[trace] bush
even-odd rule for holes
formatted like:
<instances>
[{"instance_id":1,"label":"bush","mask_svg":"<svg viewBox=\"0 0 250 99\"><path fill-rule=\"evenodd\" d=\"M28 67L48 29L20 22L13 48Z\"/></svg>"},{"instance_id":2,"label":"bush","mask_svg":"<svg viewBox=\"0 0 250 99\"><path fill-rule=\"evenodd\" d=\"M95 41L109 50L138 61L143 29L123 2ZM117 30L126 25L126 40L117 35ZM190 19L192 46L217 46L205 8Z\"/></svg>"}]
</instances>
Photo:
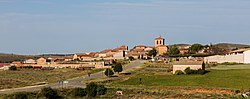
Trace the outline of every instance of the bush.
<instances>
[{"instance_id":1,"label":"bush","mask_svg":"<svg viewBox=\"0 0 250 99\"><path fill-rule=\"evenodd\" d=\"M25 66L22 68L29 69L33 68L33 66Z\"/></svg>"},{"instance_id":2,"label":"bush","mask_svg":"<svg viewBox=\"0 0 250 99\"><path fill-rule=\"evenodd\" d=\"M85 89L87 93L88 96L91 97L95 97L97 94L97 84L96 84L92 82L88 84L87 83L86 89Z\"/></svg>"},{"instance_id":3,"label":"bush","mask_svg":"<svg viewBox=\"0 0 250 99\"><path fill-rule=\"evenodd\" d=\"M17 70L17 67L16 66L13 66L9 67L9 70L13 70L13 71Z\"/></svg>"},{"instance_id":4,"label":"bush","mask_svg":"<svg viewBox=\"0 0 250 99\"><path fill-rule=\"evenodd\" d=\"M87 94L86 90L82 88L75 88L73 89L72 89L71 93L73 96L80 97L86 96Z\"/></svg>"},{"instance_id":5,"label":"bush","mask_svg":"<svg viewBox=\"0 0 250 99\"><path fill-rule=\"evenodd\" d=\"M195 71L191 69L189 68L191 67L187 67L184 71L185 73L189 75L190 74L195 74Z\"/></svg>"},{"instance_id":6,"label":"bush","mask_svg":"<svg viewBox=\"0 0 250 99\"><path fill-rule=\"evenodd\" d=\"M41 94L48 99L55 99L59 97L57 91L52 89L51 87L46 87L41 89Z\"/></svg>"},{"instance_id":7,"label":"bush","mask_svg":"<svg viewBox=\"0 0 250 99\"><path fill-rule=\"evenodd\" d=\"M17 93L14 94L14 99L28 99L28 97L27 93L21 92Z\"/></svg>"},{"instance_id":8,"label":"bush","mask_svg":"<svg viewBox=\"0 0 250 99\"><path fill-rule=\"evenodd\" d=\"M130 56L129 57L130 62L131 61L135 60L134 57Z\"/></svg>"},{"instance_id":9,"label":"bush","mask_svg":"<svg viewBox=\"0 0 250 99\"><path fill-rule=\"evenodd\" d=\"M109 69L106 69L105 74L106 76L110 76L114 75L114 74L113 70Z\"/></svg>"},{"instance_id":10,"label":"bush","mask_svg":"<svg viewBox=\"0 0 250 99\"><path fill-rule=\"evenodd\" d=\"M206 71L201 69L198 69L196 73L197 74L201 74L202 75L206 73Z\"/></svg>"},{"instance_id":11,"label":"bush","mask_svg":"<svg viewBox=\"0 0 250 99\"><path fill-rule=\"evenodd\" d=\"M175 71L175 75L180 75L184 74L184 72L180 70L176 70L178 71Z\"/></svg>"},{"instance_id":12,"label":"bush","mask_svg":"<svg viewBox=\"0 0 250 99\"><path fill-rule=\"evenodd\" d=\"M189 75L192 74L201 74L202 75L206 73L206 71L201 69L195 70L189 68L191 67L187 67L184 71L185 73Z\"/></svg>"},{"instance_id":13,"label":"bush","mask_svg":"<svg viewBox=\"0 0 250 99\"><path fill-rule=\"evenodd\" d=\"M107 90L106 86L105 88L104 85L99 85L97 88L97 94L100 95L105 95L105 94Z\"/></svg>"}]
</instances>

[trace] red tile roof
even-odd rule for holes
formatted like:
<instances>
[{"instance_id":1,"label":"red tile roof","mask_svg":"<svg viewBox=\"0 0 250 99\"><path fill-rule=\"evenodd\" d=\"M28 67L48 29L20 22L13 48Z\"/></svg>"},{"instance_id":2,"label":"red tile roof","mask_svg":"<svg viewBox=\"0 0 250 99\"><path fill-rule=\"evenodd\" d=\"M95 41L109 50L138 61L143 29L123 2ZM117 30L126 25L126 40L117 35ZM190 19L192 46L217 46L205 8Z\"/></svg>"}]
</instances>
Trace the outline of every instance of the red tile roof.
<instances>
[{"instance_id":1,"label":"red tile roof","mask_svg":"<svg viewBox=\"0 0 250 99\"><path fill-rule=\"evenodd\" d=\"M0 64L0 67L9 66L11 65L9 64Z\"/></svg>"}]
</instances>

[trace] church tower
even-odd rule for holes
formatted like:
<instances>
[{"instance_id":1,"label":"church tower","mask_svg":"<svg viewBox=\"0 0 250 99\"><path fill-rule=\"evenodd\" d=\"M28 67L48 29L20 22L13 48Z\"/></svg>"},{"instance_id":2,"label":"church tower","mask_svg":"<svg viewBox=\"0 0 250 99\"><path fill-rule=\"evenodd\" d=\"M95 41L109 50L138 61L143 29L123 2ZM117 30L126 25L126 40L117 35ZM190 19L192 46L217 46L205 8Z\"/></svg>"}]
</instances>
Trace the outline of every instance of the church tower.
<instances>
[{"instance_id":1,"label":"church tower","mask_svg":"<svg viewBox=\"0 0 250 99\"><path fill-rule=\"evenodd\" d=\"M160 36L157 38L155 38L155 47L157 47L165 45L165 39Z\"/></svg>"},{"instance_id":2,"label":"church tower","mask_svg":"<svg viewBox=\"0 0 250 99\"><path fill-rule=\"evenodd\" d=\"M157 38L155 38L155 48L157 51L159 55L163 55L163 54L167 53L168 48L165 44L165 39L160 36Z\"/></svg>"}]
</instances>

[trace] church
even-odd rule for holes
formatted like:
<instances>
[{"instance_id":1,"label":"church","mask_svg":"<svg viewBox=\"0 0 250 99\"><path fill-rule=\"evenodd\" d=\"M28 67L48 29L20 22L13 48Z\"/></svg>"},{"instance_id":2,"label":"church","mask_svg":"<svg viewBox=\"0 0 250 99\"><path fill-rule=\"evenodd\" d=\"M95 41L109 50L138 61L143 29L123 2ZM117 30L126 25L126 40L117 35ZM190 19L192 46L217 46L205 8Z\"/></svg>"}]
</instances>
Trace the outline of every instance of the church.
<instances>
[{"instance_id":1,"label":"church","mask_svg":"<svg viewBox=\"0 0 250 99\"><path fill-rule=\"evenodd\" d=\"M155 48L157 51L159 55L163 55L163 54L167 53L168 49L168 48L165 44L165 39L160 36L156 38L155 39Z\"/></svg>"}]
</instances>

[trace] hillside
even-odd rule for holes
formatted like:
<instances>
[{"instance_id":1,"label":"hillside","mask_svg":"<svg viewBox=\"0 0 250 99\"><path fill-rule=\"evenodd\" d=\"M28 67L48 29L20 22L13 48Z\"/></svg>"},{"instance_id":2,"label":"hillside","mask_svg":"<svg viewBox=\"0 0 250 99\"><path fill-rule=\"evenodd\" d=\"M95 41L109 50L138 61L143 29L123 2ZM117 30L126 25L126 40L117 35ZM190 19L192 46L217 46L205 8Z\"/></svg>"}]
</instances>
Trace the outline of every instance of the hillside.
<instances>
[{"instance_id":1,"label":"hillside","mask_svg":"<svg viewBox=\"0 0 250 99\"><path fill-rule=\"evenodd\" d=\"M220 43L216 44L213 44L213 46L220 49L231 50L238 48L240 49L241 48L246 48L250 47L250 45L243 44L239 44L227 43ZM171 46L175 46L179 48L182 48L187 47L193 45L191 44L176 44L172 45L168 45L171 47Z\"/></svg>"},{"instance_id":2,"label":"hillside","mask_svg":"<svg viewBox=\"0 0 250 99\"><path fill-rule=\"evenodd\" d=\"M9 54L0 54L0 63L9 63L15 61L22 61L26 59L31 59L29 58L35 59L36 57L35 56L23 55Z\"/></svg>"},{"instance_id":3,"label":"hillside","mask_svg":"<svg viewBox=\"0 0 250 99\"><path fill-rule=\"evenodd\" d=\"M246 48L250 47L250 45L243 44L239 44L225 43L219 43L212 46L216 46L218 48L228 50L232 50L237 48L241 49L239 48Z\"/></svg>"}]
</instances>

